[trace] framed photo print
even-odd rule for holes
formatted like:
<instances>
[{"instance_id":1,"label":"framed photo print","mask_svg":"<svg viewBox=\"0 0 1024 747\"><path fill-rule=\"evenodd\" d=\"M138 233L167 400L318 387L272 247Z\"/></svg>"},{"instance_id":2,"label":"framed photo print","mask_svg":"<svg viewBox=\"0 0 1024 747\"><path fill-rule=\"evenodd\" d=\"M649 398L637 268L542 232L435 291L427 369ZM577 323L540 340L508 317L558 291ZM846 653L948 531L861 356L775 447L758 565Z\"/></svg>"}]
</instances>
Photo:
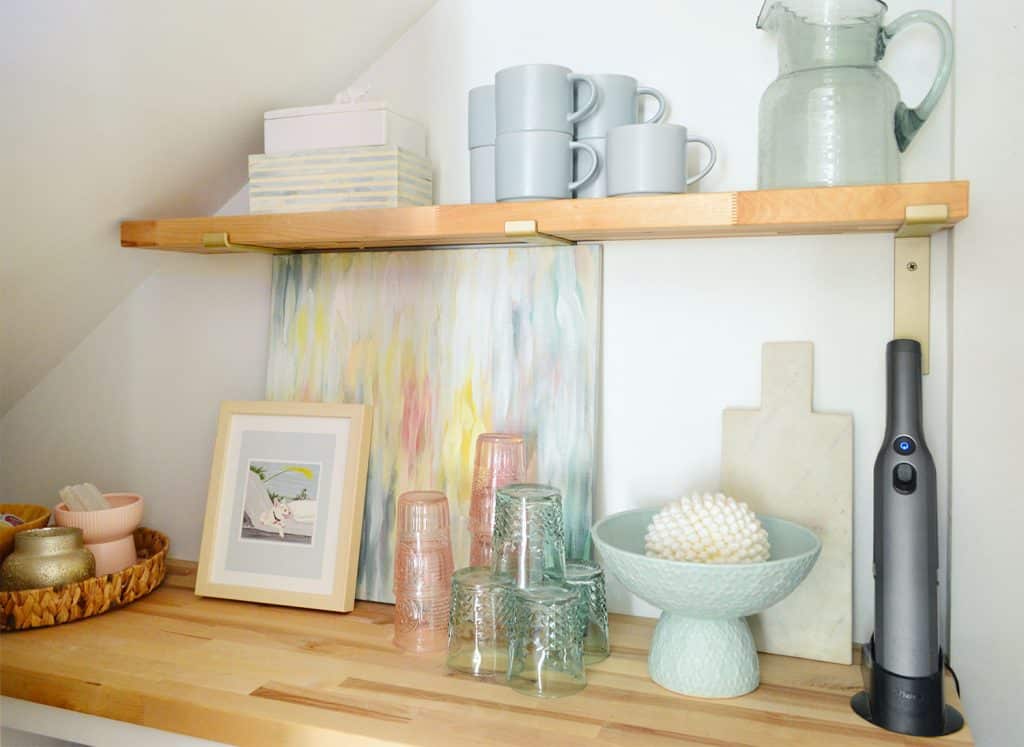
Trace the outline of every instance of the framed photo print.
<instances>
[{"instance_id":1,"label":"framed photo print","mask_svg":"<svg viewBox=\"0 0 1024 747\"><path fill-rule=\"evenodd\" d=\"M228 402L221 405L203 532L196 587L197 595L346 612L353 609L365 493L371 425L371 407L362 405L292 402Z\"/></svg>"}]
</instances>

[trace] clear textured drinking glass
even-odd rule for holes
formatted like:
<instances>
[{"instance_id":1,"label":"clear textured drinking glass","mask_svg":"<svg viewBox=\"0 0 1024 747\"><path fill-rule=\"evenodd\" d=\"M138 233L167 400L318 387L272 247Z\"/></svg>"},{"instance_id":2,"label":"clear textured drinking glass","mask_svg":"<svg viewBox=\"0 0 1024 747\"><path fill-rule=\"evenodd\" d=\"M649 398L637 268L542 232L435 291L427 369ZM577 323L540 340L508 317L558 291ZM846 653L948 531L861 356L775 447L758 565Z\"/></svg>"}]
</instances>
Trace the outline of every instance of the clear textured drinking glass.
<instances>
[{"instance_id":1,"label":"clear textured drinking glass","mask_svg":"<svg viewBox=\"0 0 1024 747\"><path fill-rule=\"evenodd\" d=\"M546 585L530 589L515 589L512 593L512 604L509 634L509 667L506 682L515 690L534 697L553 698L574 694L586 686L579 599L576 590L560 585Z\"/></svg>"},{"instance_id":2,"label":"clear textured drinking glass","mask_svg":"<svg viewBox=\"0 0 1024 747\"><path fill-rule=\"evenodd\" d=\"M399 496L396 517L396 543L393 589L396 601L394 621L394 644L400 648L414 652L443 651L447 644L448 620L451 592L451 580L454 568L450 537L450 521L448 501L444 493L433 491L410 491Z\"/></svg>"},{"instance_id":3,"label":"clear textured drinking glass","mask_svg":"<svg viewBox=\"0 0 1024 747\"><path fill-rule=\"evenodd\" d=\"M449 625L447 666L454 671L480 677L487 677L506 674L508 670L508 632L511 588L507 581L494 577L489 567L467 567L456 572L453 577Z\"/></svg>"},{"instance_id":4,"label":"clear textured drinking glass","mask_svg":"<svg viewBox=\"0 0 1024 747\"><path fill-rule=\"evenodd\" d=\"M583 632L583 641L584 661L586 665L596 664L610 655L608 616L606 598L604 571L598 564L583 560L567 560L565 570L564 584L577 592L580 605L580 620Z\"/></svg>"},{"instance_id":5,"label":"clear textured drinking glass","mask_svg":"<svg viewBox=\"0 0 1024 747\"><path fill-rule=\"evenodd\" d=\"M516 587L526 589L564 578L565 568L564 534L561 495L557 489L547 485L527 484L515 484L498 489L496 498L492 568L495 575L507 578Z\"/></svg>"},{"instance_id":6,"label":"clear textured drinking glass","mask_svg":"<svg viewBox=\"0 0 1024 747\"><path fill-rule=\"evenodd\" d=\"M498 489L510 484L521 483L526 479L526 453L524 437L512 434L488 433L477 437L469 518L469 525L472 536L470 551L470 565L488 565L490 561L490 549L494 523L495 495Z\"/></svg>"}]
</instances>

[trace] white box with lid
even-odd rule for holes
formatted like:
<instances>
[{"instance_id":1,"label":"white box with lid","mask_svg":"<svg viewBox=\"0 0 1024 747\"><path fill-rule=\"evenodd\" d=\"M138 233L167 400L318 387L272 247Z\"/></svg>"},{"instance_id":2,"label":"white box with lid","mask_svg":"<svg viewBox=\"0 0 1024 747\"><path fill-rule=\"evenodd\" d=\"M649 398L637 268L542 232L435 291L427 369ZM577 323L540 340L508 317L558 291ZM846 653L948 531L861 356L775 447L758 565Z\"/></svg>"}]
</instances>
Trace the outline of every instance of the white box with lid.
<instances>
[{"instance_id":1,"label":"white box with lid","mask_svg":"<svg viewBox=\"0 0 1024 747\"><path fill-rule=\"evenodd\" d=\"M279 155L326 148L392 145L419 156L426 157L426 130L423 125L390 110L384 100L368 100L353 102L273 110L264 113L264 150L266 155Z\"/></svg>"}]
</instances>

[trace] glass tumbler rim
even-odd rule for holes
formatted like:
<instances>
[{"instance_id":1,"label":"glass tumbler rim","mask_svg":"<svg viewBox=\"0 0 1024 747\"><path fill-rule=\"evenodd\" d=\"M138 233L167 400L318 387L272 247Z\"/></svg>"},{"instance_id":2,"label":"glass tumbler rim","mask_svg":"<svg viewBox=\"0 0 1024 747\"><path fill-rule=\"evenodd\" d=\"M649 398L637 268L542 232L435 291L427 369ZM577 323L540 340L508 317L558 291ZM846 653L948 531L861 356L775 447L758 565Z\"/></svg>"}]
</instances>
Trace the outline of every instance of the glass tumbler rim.
<instances>
[{"instance_id":1,"label":"glass tumbler rim","mask_svg":"<svg viewBox=\"0 0 1024 747\"><path fill-rule=\"evenodd\" d=\"M578 601L578 593L567 585L550 582L525 588L514 588L513 592L517 601L530 605L552 605L568 603L575 605Z\"/></svg>"},{"instance_id":2,"label":"glass tumbler rim","mask_svg":"<svg viewBox=\"0 0 1024 747\"><path fill-rule=\"evenodd\" d=\"M477 438L478 444L482 441L517 443L524 443L525 439L522 435L518 434L494 432L479 434Z\"/></svg>"},{"instance_id":3,"label":"glass tumbler rim","mask_svg":"<svg viewBox=\"0 0 1024 747\"><path fill-rule=\"evenodd\" d=\"M398 498L399 503L424 505L428 505L432 503L447 503L447 496L443 491L435 490L409 490L401 493Z\"/></svg>"},{"instance_id":4,"label":"glass tumbler rim","mask_svg":"<svg viewBox=\"0 0 1024 747\"><path fill-rule=\"evenodd\" d=\"M396 534L398 539L439 535L450 536L450 519L448 498L444 492L433 490L410 490L400 494L396 503Z\"/></svg>"},{"instance_id":5,"label":"glass tumbler rim","mask_svg":"<svg viewBox=\"0 0 1024 747\"><path fill-rule=\"evenodd\" d=\"M536 483L515 483L496 489L496 497L528 504L540 504L551 503L556 501L560 502L562 496L560 491L553 486Z\"/></svg>"},{"instance_id":6,"label":"glass tumbler rim","mask_svg":"<svg viewBox=\"0 0 1024 747\"><path fill-rule=\"evenodd\" d=\"M600 577L604 571L600 565L593 561L578 559L566 559L565 566L564 583L571 583L575 582L580 583L590 582Z\"/></svg>"},{"instance_id":7,"label":"glass tumbler rim","mask_svg":"<svg viewBox=\"0 0 1024 747\"><path fill-rule=\"evenodd\" d=\"M453 588L456 584L461 588L483 590L497 588L510 588L509 579L493 575L490 567L484 566L467 566L456 571L453 575Z\"/></svg>"}]
</instances>

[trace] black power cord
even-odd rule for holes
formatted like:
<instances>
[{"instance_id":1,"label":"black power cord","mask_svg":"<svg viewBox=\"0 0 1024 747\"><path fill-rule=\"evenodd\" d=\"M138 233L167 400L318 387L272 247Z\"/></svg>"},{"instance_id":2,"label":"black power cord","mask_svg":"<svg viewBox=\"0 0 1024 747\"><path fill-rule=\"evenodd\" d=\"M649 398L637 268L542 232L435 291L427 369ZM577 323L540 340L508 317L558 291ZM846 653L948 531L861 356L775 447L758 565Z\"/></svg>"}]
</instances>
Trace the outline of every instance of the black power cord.
<instances>
[{"instance_id":1,"label":"black power cord","mask_svg":"<svg viewBox=\"0 0 1024 747\"><path fill-rule=\"evenodd\" d=\"M944 655L944 663L945 667L953 677L956 691L957 697L960 698L960 685L958 677L955 671L951 666L948 654Z\"/></svg>"}]
</instances>

